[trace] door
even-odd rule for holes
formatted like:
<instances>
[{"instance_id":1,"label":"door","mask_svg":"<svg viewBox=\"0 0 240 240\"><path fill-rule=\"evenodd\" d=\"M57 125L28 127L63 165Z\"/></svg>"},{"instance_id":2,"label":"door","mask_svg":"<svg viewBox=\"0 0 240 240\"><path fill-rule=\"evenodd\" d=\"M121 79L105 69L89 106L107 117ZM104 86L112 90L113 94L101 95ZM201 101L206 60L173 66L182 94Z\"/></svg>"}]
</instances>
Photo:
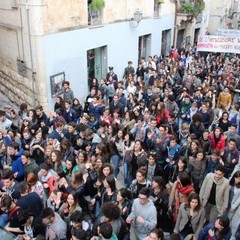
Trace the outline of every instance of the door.
<instances>
[{"instance_id":1,"label":"door","mask_svg":"<svg viewBox=\"0 0 240 240\"><path fill-rule=\"evenodd\" d=\"M149 35L144 35L139 37L138 50L138 62L140 62L141 58L141 57L145 57L146 60L151 54L151 34L147 34Z\"/></svg>"},{"instance_id":2,"label":"door","mask_svg":"<svg viewBox=\"0 0 240 240\"><path fill-rule=\"evenodd\" d=\"M175 47L180 48L181 46L181 45L184 41L184 31L185 31L183 28L182 30L178 30L177 37L177 46Z\"/></svg>"},{"instance_id":3,"label":"door","mask_svg":"<svg viewBox=\"0 0 240 240\"><path fill-rule=\"evenodd\" d=\"M169 51L171 47L171 29L166 30L162 31L162 36L161 49L161 53L162 55L167 56L169 53Z\"/></svg>"},{"instance_id":4,"label":"door","mask_svg":"<svg viewBox=\"0 0 240 240\"><path fill-rule=\"evenodd\" d=\"M96 48L88 50L87 53L87 57L88 75L88 84L90 87L90 83L93 78L97 78L100 84L100 80L103 76L105 79L107 72L107 46L103 46L103 47Z\"/></svg>"},{"instance_id":5,"label":"door","mask_svg":"<svg viewBox=\"0 0 240 240\"><path fill-rule=\"evenodd\" d=\"M194 44L197 43L199 34L200 32L200 28L196 28L194 34Z\"/></svg>"}]
</instances>

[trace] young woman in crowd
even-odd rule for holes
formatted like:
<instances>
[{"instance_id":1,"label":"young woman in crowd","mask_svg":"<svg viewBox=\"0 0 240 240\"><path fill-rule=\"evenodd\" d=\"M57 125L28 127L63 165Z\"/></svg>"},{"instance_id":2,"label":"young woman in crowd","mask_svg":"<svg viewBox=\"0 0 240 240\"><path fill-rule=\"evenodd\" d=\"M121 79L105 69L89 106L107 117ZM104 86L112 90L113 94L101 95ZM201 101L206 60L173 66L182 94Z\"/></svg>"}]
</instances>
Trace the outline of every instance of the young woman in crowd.
<instances>
[{"instance_id":1,"label":"young woman in crowd","mask_svg":"<svg viewBox=\"0 0 240 240\"><path fill-rule=\"evenodd\" d=\"M200 199L198 194L196 193L192 193L189 197L189 199L187 203L183 203L180 205L179 212L176 223L174 229L174 233L180 233L181 239L185 239L188 235L193 235L193 239L198 239L199 234L203 227L205 220L205 213L204 209L201 205Z\"/></svg>"}]
</instances>

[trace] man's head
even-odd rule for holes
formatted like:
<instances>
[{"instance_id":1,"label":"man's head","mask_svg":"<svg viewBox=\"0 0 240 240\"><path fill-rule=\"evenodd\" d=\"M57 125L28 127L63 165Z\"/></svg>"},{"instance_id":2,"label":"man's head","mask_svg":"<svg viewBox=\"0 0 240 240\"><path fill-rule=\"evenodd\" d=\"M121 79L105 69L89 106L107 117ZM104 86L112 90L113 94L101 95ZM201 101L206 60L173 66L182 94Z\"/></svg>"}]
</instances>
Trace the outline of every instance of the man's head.
<instances>
[{"instance_id":1,"label":"man's head","mask_svg":"<svg viewBox=\"0 0 240 240\"><path fill-rule=\"evenodd\" d=\"M24 151L21 156L22 164L24 165L29 163L30 161L30 152L28 151Z\"/></svg>"},{"instance_id":2,"label":"man's head","mask_svg":"<svg viewBox=\"0 0 240 240\"><path fill-rule=\"evenodd\" d=\"M229 138L228 145L230 151L231 151L235 149L236 147L236 140L232 138L230 140Z\"/></svg>"},{"instance_id":3,"label":"man's head","mask_svg":"<svg viewBox=\"0 0 240 240\"><path fill-rule=\"evenodd\" d=\"M106 222L110 222L114 220L117 220L120 216L120 210L117 204L116 204L112 202L107 202L103 203L103 204L101 208L101 210Z\"/></svg>"},{"instance_id":4,"label":"man's head","mask_svg":"<svg viewBox=\"0 0 240 240\"><path fill-rule=\"evenodd\" d=\"M223 178L225 173L225 169L224 166L220 165L216 167L214 173L214 178L217 182Z\"/></svg>"},{"instance_id":5,"label":"man's head","mask_svg":"<svg viewBox=\"0 0 240 240\"><path fill-rule=\"evenodd\" d=\"M14 142L10 145L9 149L10 153L10 155L16 155L18 153L19 149L19 144L15 142Z\"/></svg>"},{"instance_id":6,"label":"man's head","mask_svg":"<svg viewBox=\"0 0 240 240\"><path fill-rule=\"evenodd\" d=\"M0 120L2 123L5 119L6 114L5 111L1 110L0 111Z\"/></svg>"},{"instance_id":7,"label":"man's head","mask_svg":"<svg viewBox=\"0 0 240 240\"><path fill-rule=\"evenodd\" d=\"M98 235L104 239L110 239L112 236L113 231L112 227L110 223L102 222L104 223L100 223L97 229L98 231Z\"/></svg>"},{"instance_id":8,"label":"man's head","mask_svg":"<svg viewBox=\"0 0 240 240\"><path fill-rule=\"evenodd\" d=\"M150 196L150 192L149 188L145 187L143 187L139 192L139 196L138 196L140 204L142 205L146 205L148 202L148 200Z\"/></svg>"},{"instance_id":9,"label":"man's head","mask_svg":"<svg viewBox=\"0 0 240 240\"><path fill-rule=\"evenodd\" d=\"M41 117L42 113L43 113L43 109L42 105L39 105L35 108L37 116L40 117Z\"/></svg>"},{"instance_id":10,"label":"man's head","mask_svg":"<svg viewBox=\"0 0 240 240\"><path fill-rule=\"evenodd\" d=\"M237 127L237 125L236 124L232 124L230 128L230 132L233 134L236 133Z\"/></svg>"},{"instance_id":11,"label":"man's head","mask_svg":"<svg viewBox=\"0 0 240 240\"><path fill-rule=\"evenodd\" d=\"M14 184L14 177L13 172L9 169L4 169L2 175L2 181L4 185L7 189L13 186Z\"/></svg>"},{"instance_id":12,"label":"man's head","mask_svg":"<svg viewBox=\"0 0 240 240\"><path fill-rule=\"evenodd\" d=\"M25 181L21 182L20 182L18 186L18 189L21 195L27 195L29 190L29 187L27 182Z\"/></svg>"},{"instance_id":13,"label":"man's head","mask_svg":"<svg viewBox=\"0 0 240 240\"><path fill-rule=\"evenodd\" d=\"M11 208L13 201L10 195L9 195L6 194L2 196L0 204L1 210L5 212L9 212L11 209Z\"/></svg>"},{"instance_id":14,"label":"man's head","mask_svg":"<svg viewBox=\"0 0 240 240\"><path fill-rule=\"evenodd\" d=\"M66 100L65 103L65 109L70 109L71 105L71 101L70 100Z\"/></svg>"},{"instance_id":15,"label":"man's head","mask_svg":"<svg viewBox=\"0 0 240 240\"><path fill-rule=\"evenodd\" d=\"M80 211L76 211L72 213L70 217L70 220L72 223L73 228L77 228L75 229L81 228L82 221L84 220L84 217L82 212Z\"/></svg>"},{"instance_id":16,"label":"man's head","mask_svg":"<svg viewBox=\"0 0 240 240\"><path fill-rule=\"evenodd\" d=\"M62 84L63 87L66 91L67 87L68 89L70 84L69 82L70 81L64 81Z\"/></svg>"},{"instance_id":17,"label":"man's head","mask_svg":"<svg viewBox=\"0 0 240 240\"><path fill-rule=\"evenodd\" d=\"M54 213L53 209L52 209L48 207L47 207L43 209L41 213L41 217L43 224L47 226L48 225L52 223L53 223L55 217L55 213Z\"/></svg>"}]
</instances>

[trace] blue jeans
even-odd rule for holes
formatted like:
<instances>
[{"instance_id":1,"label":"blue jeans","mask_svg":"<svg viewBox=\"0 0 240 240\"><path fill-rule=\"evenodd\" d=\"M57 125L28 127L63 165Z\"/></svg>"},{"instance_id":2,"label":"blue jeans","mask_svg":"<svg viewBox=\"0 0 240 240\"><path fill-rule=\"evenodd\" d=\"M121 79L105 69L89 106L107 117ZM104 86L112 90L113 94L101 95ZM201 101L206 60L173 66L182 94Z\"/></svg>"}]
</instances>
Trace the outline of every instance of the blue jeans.
<instances>
[{"instance_id":1,"label":"blue jeans","mask_svg":"<svg viewBox=\"0 0 240 240\"><path fill-rule=\"evenodd\" d=\"M130 187L131 184L133 179L132 178L132 174L130 172L128 164L125 160L124 163L124 183L127 188Z\"/></svg>"},{"instance_id":2,"label":"blue jeans","mask_svg":"<svg viewBox=\"0 0 240 240\"><path fill-rule=\"evenodd\" d=\"M116 154L115 154L111 156L111 162L113 163L114 167L114 177L117 178L119 171L119 167L120 159L121 159L120 155Z\"/></svg>"},{"instance_id":3,"label":"blue jeans","mask_svg":"<svg viewBox=\"0 0 240 240\"><path fill-rule=\"evenodd\" d=\"M4 214L0 215L0 227L4 228L7 224L9 220L8 215L9 214L2 213Z\"/></svg>"}]
</instances>

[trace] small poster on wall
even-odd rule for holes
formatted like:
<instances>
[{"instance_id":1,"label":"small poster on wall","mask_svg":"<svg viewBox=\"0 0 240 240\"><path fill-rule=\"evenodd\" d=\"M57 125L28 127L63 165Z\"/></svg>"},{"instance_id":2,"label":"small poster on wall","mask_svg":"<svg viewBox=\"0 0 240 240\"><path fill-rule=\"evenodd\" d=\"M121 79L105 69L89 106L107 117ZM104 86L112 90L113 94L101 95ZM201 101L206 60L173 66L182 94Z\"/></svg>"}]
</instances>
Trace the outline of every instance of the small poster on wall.
<instances>
[{"instance_id":1,"label":"small poster on wall","mask_svg":"<svg viewBox=\"0 0 240 240\"><path fill-rule=\"evenodd\" d=\"M56 97L57 96L62 94L63 92L63 88L62 84L65 80L65 72L63 72L50 76L51 92L52 98Z\"/></svg>"}]
</instances>

